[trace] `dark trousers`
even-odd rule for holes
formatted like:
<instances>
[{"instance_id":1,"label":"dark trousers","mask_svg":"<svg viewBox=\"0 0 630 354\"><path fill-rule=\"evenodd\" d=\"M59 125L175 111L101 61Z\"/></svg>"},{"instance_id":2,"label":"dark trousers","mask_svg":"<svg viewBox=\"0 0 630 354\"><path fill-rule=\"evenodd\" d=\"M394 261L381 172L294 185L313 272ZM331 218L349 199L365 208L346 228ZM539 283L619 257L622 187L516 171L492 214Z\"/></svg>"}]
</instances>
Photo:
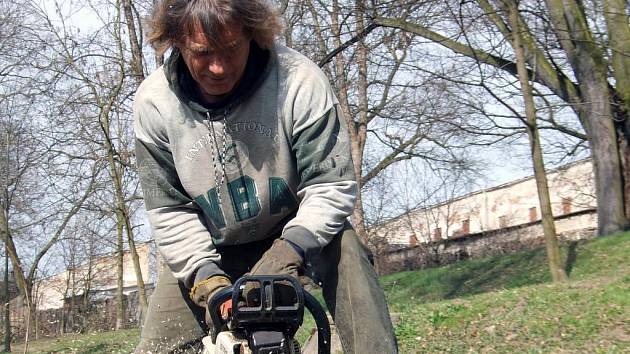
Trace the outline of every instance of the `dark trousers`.
<instances>
[{"instance_id":1,"label":"dark trousers","mask_svg":"<svg viewBox=\"0 0 630 354\"><path fill-rule=\"evenodd\" d=\"M335 322L345 353L397 353L397 346L384 295L372 265L368 258L368 250L362 245L352 227L348 227L334 238L322 251L318 258L307 266L307 271L317 283L321 283L326 304ZM150 300L148 312L142 330L140 342L134 353L198 353L202 351L201 338L207 335L207 328L204 322L204 310L191 302L186 288L174 278L171 272L166 267L160 275L154 292ZM249 270L271 245L271 240L260 243L227 247L219 250L222 256L222 269L233 279L237 279Z\"/></svg>"}]
</instances>

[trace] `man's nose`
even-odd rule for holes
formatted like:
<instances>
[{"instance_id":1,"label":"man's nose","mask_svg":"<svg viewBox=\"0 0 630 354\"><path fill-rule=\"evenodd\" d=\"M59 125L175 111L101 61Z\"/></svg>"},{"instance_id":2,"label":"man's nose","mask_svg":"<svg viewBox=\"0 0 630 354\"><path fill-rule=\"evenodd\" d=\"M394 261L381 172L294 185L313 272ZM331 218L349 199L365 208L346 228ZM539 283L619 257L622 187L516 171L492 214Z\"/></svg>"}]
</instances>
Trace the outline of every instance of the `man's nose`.
<instances>
[{"instance_id":1,"label":"man's nose","mask_svg":"<svg viewBox=\"0 0 630 354\"><path fill-rule=\"evenodd\" d=\"M208 70L211 76L216 77L220 77L224 75L225 75L226 69L226 61L222 58L219 56L213 56L210 60L207 65Z\"/></svg>"}]
</instances>

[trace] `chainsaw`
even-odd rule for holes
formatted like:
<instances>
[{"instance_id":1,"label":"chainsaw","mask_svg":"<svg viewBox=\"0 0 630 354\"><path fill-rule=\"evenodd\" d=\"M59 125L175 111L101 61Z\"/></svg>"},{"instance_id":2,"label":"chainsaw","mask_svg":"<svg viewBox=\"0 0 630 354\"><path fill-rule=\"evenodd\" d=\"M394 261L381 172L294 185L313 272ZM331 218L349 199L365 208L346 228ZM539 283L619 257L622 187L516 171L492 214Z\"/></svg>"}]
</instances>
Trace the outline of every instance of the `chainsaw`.
<instances>
[{"instance_id":1,"label":"chainsaw","mask_svg":"<svg viewBox=\"0 0 630 354\"><path fill-rule=\"evenodd\" d=\"M299 282L293 277L286 275L263 276L259 275L240 277L231 287L221 290L208 301L208 308L212 322L209 326L209 335L203 338L204 354L301 354L299 342L293 337L302 324L305 307L311 313L316 322L318 334L318 354L330 354L330 325L327 317L318 300L302 288ZM233 304L231 313L227 319L222 318L219 310L221 305L231 299ZM244 299L243 293L245 288L254 289L255 297L254 301Z\"/></svg>"}]
</instances>

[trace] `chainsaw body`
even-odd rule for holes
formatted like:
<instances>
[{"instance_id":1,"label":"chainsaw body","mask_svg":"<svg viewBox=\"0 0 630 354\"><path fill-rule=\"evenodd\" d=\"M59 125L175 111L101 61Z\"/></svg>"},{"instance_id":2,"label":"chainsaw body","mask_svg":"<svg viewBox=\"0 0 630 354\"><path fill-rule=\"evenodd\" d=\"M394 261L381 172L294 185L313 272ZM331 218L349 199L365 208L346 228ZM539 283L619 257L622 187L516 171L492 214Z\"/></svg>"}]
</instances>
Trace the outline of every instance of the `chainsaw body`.
<instances>
[{"instance_id":1,"label":"chainsaw body","mask_svg":"<svg viewBox=\"0 0 630 354\"><path fill-rule=\"evenodd\" d=\"M312 295L304 291L296 279L287 275L279 276L245 276L237 280L233 286L222 290L210 299L208 304L212 322L209 335L203 339L204 354L300 354L299 343L293 338L302 323L305 306L315 319L318 329L318 353L330 353L330 327L325 313L318 301ZM228 299L232 300L232 314L227 320L222 319L218 308ZM254 301L243 298L243 291L248 286L256 295Z\"/></svg>"}]
</instances>

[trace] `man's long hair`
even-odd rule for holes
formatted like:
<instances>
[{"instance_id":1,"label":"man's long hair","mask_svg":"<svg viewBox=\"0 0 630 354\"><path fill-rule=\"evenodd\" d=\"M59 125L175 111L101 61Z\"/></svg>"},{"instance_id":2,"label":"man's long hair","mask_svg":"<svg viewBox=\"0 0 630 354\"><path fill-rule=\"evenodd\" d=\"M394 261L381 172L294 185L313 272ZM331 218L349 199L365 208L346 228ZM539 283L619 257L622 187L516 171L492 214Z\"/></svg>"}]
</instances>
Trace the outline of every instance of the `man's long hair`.
<instances>
[{"instance_id":1,"label":"man's long hair","mask_svg":"<svg viewBox=\"0 0 630 354\"><path fill-rule=\"evenodd\" d=\"M243 31L263 49L268 49L272 47L276 37L283 31L282 20L276 8L267 0L162 0L156 6L148 23L150 28L148 40L160 56L172 46L183 43L185 37L192 34L196 25L200 25L211 45L216 48L220 48L228 44L220 42L222 32L231 24L239 24L243 26Z\"/></svg>"}]
</instances>

